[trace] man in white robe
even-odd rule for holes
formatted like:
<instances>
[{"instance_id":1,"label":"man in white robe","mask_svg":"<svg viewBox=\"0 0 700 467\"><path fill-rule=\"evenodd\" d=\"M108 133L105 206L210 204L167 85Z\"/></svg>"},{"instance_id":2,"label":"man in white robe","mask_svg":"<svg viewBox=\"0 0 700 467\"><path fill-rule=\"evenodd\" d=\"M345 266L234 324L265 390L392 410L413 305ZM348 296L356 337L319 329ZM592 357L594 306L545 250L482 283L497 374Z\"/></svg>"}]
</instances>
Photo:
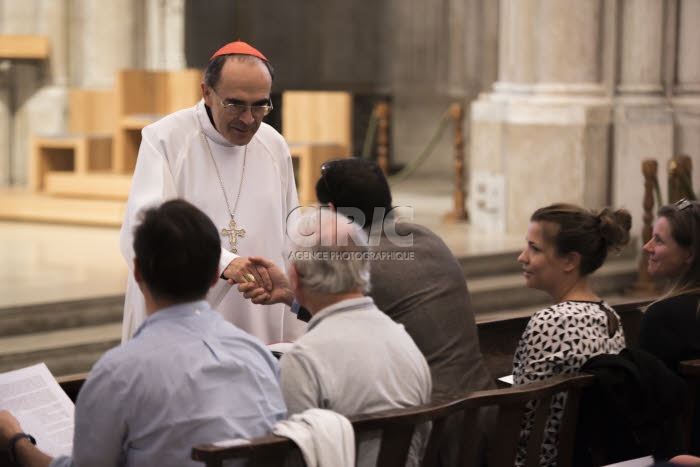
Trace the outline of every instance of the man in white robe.
<instances>
[{"instance_id":1,"label":"man in white robe","mask_svg":"<svg viewBox=\"0 0 700 467\"><path fill-rule=\"evenodd\" d=\"M133 263L132 232L142 208L174 198L184 198L206 213L222 234L220 265L224 278L210 290L206 300L229 321L267 343L296 339L305 331L305 324L285 312L286 305L277 305L273 308L253 304L241 295L234 284L254 280L262 286L270 285L269 275L246 258L251 255L265 256L282 267L287 220L297 216L298 199L289 149L282 135L261 120L271 109L270 94L273 70L261 52L238 40L223 47L211 58L201 86L203 99L193 107L176 112L144 128L120 238L121 251L130 267ZM122 336L123 342L130 338L146 318L144 298L131 274L127 285Z\"/></svg>"}]
</instances>

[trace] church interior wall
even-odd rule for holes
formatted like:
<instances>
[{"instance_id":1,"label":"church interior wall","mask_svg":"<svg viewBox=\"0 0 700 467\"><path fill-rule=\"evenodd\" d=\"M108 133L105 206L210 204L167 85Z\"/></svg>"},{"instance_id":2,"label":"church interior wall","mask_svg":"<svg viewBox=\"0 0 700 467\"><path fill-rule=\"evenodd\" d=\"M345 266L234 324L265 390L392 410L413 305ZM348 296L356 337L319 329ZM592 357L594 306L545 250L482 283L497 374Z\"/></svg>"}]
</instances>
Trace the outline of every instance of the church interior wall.
<instances>
[{"instance_id":1,"label":"church interior wall","mask_svg":"<svg viewBox=\"0 0 700 467\"><path fill-rule=\"evenodd\" d=\"M578 156L575 201L593 207L602 204L626 205L637 219L641 218L642 159L658 159L660 181L666 176L666 160L674 154L687 153L697 169L700 163L700 60L697 56L699 9L697 0L498 0L330 0L319 2L207 0L206 7L198 0L0 0L0 34L46 34L51 40L50 58L44 62L4 60L0 66L0 184L26 185L29 135L66 131L68 87L112 88L115 71L121 68L164 68L203 67L210 53L226 41L240 38L256 45L268 55L277 70L273 93L289 89L343 89L367 98L358 107L366 120L370 98L391 97L391 157L396 167L406 164L424 149L450 103L459 102L468 110L464 126L468 188L474 185L474 173L483 172L500 179L506 192L500 214L504 230L521 231L523 212L538 203L560 200L559 183L549 184L550 190L523 201L522 179L509 164L529 160L529 170L542 154L550 154L556 164ZM451 179L453 158L452 127L448 127L419 175ZM583 126L563 120L544 125L537 121L537 109L549 98L549 112L563 106L573 112L608 114L606 124L597 117L585 118ZM532 99L531 119L514 124L510 115L514 105ZM694 170L694 186L700 186L700 171ZM356 130L355 139L362 142L364 133Z\"/></svg>"}]
</instances>

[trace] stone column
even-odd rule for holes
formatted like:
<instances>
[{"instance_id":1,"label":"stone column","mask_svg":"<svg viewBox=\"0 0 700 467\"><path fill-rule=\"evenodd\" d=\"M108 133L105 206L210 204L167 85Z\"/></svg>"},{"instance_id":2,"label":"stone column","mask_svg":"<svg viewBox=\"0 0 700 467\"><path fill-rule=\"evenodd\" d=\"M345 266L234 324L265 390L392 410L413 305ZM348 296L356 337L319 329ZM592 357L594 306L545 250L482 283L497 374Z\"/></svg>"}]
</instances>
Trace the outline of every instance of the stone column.
<instances>
[{"instance_id":1,"label":"stone column","mask_svg":"<svg viewBox=\"0 0 700 467\"><path fill-rule=\"evenodd\" d=\"M535 44L534 44L536 24L535 15L531 14L535 9L537 0L502 0L500 4L499 41L499 58L498 81L493 88L504 92L521 90L530 91L528 85L533 85L536 79L534 64Z\"/></svg>"},{"instance_id":2,"label":"stone column","mask_svg":"<svg viewBox=\"0 0 700 467\"><path fill-rule=\"evenodd\" d=\"M437 90L446 85L448 56L452 56L448 31L453 30L455 23L462 20L463 16L458 15L448 21L449 2L438 0L392 0L390 10L395 13L393 30L394 36L391 65L391 89L392 93L391 112L391 162L393 167L405 165L415 158L424 148L439 126L441 118L449 107L450 98ZM444 134L434 151L444 157L432 155L429 163L418 169L423 173L427 170L448 172L450 165L450 135Z\"/></svg>"},{"instance_id":3,"label":"stone column","mask_svg":"<svg viewBox=\"0 0 700 467\"><path fill-rule=\"evenodd\" d=\"M679 7L677 72L674 90L673 104L675 121L675 154L686 154L691 157L693 166L693 186L697 194L700 185L700 154L700 56L696 53L700 43L700 28L696 25L700 24L700 2L691 0L680 0Z\"/></svg>"},{"instance_id":4,"label":"stone column","mask_svg":"<svg viewBox=\"0 0 700 467\"><path fill-rule=\"evenodd\" d=\"M495 76L496 41L489 37L497 26L497 3L492 0L390 0L389 11L396 13L389 21L393 37L392 48L389 52L392 75L390 87L392 93L391 152L393 162L404 165L421 153L438 129L442 117L449 111L450 105L457 102L465 106L483 87L483 80ZM434 184L448 196L454 187L450 182L453 174L452 143L449 131L446 127L428 160L418 170L419 175L433 177L446 182Z\"/></svg>"},{"instance_id":5,"label":"stone column","mask_svg":"<svg viewBox=\"0 0 700 467\"><path fill-rule=\"evenodd\" d=\"M658 95L662 93L662 63L664 12L664 4L670 2L661 2L657 0L622 0L621 16L620 49L621 50L619 83L617 90L622 95L638 94L643 95Z\"/></svg>"},{"instance_id":6,"label":"stone column","mask_svg":"<svg viewBox=\"0 0 700 467\"><path fill-rule=\"evenodd\" d=\"M76 33L71 34L71 50L76 55L72 59L72 86L103 88L113 88L116 69L141 66L145 50L142 40L143 32L136 19L143 16L143 3L130 0L79 0L72 2L69 28Z\"/></svg>"},{"instance_id":7,"label":"stone column","mask_svg":"<svg viewBox=\"0 0 700 467\"><path fill-rule=\"evenodd\" d=\"M171 70L182 69L186 67L185 48L185 0L149 0L146 5L147 19L146 47L147 55L146 67L150 69L164 69Z\"/></svg>"},{"instance_id":8,"label":"stone column","mask_svg":"<svg viewBox=\"0 0 700 467\"><path fill-rule=\"evenodd\" d=\"M4 146L0 151L0 182L1 186L26 184L29 142L31 135L61 131L65 118L66 86L68 79L68 61L67 32L65 22L68 0L57 0L50 2L29 0L20 2L4 2L0 4L2 8L0 29L7 34L43 35L50 37L50 49L48 61L7 61L3 66L3 80L6 86L6 92L1 98L0 125L0 134L6 134Z\"/></svg>"},{"instance_id":9,"label":"stone column","mask_svg":"<svg viewBox=\"0 0 700 467\"><path fill-rule=\"evenodd\" d=\"M493 92L484 94L471 104L470 211L475 228L519 234L525 232L531 213L541 206L561 201L594 207L605 204L607 200L608 145L610 140L610 103L603 86L602 59L603 27L601 23L603 3L599 0L500 0L500 46L499 81L493 85Z\"/></svg>"},{"instance_id":10,"label":"stone column","mask_svg":"<svg viewBox=\"0 0 700 467\"><path fill-rule=\"evenodd\" d=\"M664 31L673 32L675 26L672 21L675 16L672 11L674 2L660 2L656 0L624 0L619 11L619 70L614 101L614 140L612 174L612 204L628 208L633 215L633 235L640 235L642 212L641 200L644 192L644 180L639 168L644 159L656 159L659 163L658 175L661 186L665 186L666 162L673 154L673 116L665 93L670 90L664 80L666 66L663 60L664 54L674 55L672 44L668 44ZM661 192L666 196L664 187Z\"/></svg>"}]
</instances>

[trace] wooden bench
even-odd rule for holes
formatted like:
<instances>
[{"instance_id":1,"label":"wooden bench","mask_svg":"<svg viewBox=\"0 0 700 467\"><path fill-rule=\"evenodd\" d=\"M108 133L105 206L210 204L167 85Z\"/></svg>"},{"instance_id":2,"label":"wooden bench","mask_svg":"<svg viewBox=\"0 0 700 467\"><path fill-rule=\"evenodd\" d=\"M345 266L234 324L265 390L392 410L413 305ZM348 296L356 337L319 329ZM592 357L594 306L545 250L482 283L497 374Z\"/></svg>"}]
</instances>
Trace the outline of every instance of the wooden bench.
<instances>
[{"instance_id":1,"label":"wooden bench","mask_svg":"<svg viewBox=\"0 0 700 467\"><path fill-rule=\"evenodd\" d=\"M699 435L694 434L696 414L698 407L698 391L700 388L700 359L695 360L688 360L680 362L679 367L679 372L686 381L688 388L688 399L685 413L683 418L684 444L687 452L690 452L693 439Z\"/></svg>"},{"instance_id":2,"label":"wooden bench","mask_svg":"<svg viewBox=\"0 0 700 467\"><path fill-rule=\"evenodd\" d=\"M527 315L508 319L496 320L491 320L484 322L477 322L477 326L481 350L489 370L494 377L499 377L512 373L513 356L520 338L531 316ZM639 330L640 321L643 315L642 311L652 300L633 300L622 302L610 303L621 318L626 340L627 347L634 347Z\"/></svg>"},{"instance_id":3,"label":"wooden bench","mask_svg":"<svg viewBox=\"0 0 700 467\"><path fill-rule=\"evenodd\" d=\"M464 425L462 431L462 448L460 465L469 466L476 465L477 450L476 441L479 428L476 412L483 407L497 406L499 410L495 436L489 446L488 459L490 467L511 467L514 463L520 432L520 421L526 404L533 400L539 401L527 455L537 464L551 396L563 392L567 393L567 405L560 433L558 465L564 467L572 465L575 430L581 391L593 384L595 377L588 375L554 377L547 380L511 388L474 392L463 397L417 407L353 416L349 417L357 438L360 434L378 430L382 432L379 455L376 465L384 467L404 466L415 427L430 421L433 425L428 441L422 465L428 467L437 466L439 449L444 431L444 423L448 416L458 412L464 412ZM221 466L226 459L247 459L249 467L262 466L283 466L288 455L299 452L297 446L289 439L272 435L251 439L247 443L235 446L198 445L192 448L192 459L203 462L209 467Z\"/></svg>"}]
</instances>

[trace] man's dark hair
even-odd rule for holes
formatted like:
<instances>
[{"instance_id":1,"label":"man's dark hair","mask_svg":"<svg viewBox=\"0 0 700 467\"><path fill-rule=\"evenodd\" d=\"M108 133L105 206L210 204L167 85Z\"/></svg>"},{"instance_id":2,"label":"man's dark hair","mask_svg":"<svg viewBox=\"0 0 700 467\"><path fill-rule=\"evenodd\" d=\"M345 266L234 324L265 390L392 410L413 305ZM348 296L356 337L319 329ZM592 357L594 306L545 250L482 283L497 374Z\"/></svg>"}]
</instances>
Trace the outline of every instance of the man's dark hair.
<instances>
[{"instance_id":1,"label":"man's dark hair","mask_svg":"<svg viewBox=\"0 0 700 467\"><path fill-rule=\"evenodd\" d=\"M350 207L359 209L365 216L365 227L371 226L373 221L380 222L392 210L392 197L386 177L380 167L373 161L357 158L348 158L328 161L321 168L322 175L316 185L316 194L318 201L322 204L332 203L339 212L343 212L343 208ZM373 219L375 207L384 208L384 213L382 219Z\"/></svg>"},{"instance_id":2,"label":"man's dark hair","mask_svg":"<svg viewBox=\"0 0 700 467\"><path fill-rule=\"evenodd\" d=\"M158 298L181 302L199 300L205 297L218 270L221 244L219 233L209 217L196 207L185 200L176 199L168 201L157 207L144 211L141 216L141 223L135 228L133 247L143 279L152 294Z\"/></svg>"},{"instance_id":3,"label":"man's dark hair","mask_svg":"<svg viewBox=\"0 0 700 467\"><path fill-rule=\"evenodd\" d=\"M274 80L274 69L270 63L257 57L248 55L228 54L226 55L220 55L214 58L209 62L205 71L204 80L208 86L215 89L219 81L224 64L230 58L234 56L236 60L255 62L260 62L264 64L270 73L271 80Z\"/></svg>"}]
</instances>

